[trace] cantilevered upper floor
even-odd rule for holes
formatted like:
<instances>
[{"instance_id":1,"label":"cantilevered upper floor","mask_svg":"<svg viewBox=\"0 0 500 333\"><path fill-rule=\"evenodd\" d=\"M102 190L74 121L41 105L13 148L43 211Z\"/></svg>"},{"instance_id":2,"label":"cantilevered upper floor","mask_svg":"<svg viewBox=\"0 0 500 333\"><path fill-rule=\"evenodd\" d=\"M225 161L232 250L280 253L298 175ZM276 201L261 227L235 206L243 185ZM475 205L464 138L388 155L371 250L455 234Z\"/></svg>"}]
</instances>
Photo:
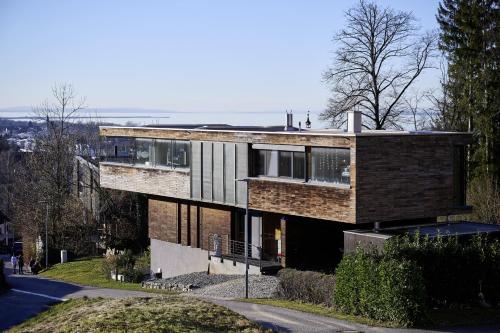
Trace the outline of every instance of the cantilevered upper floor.
<instances>
[{"instance_id":1,"label":"cantilevered upper floor","mask_svg":"<svg viewBox=\"0 0 500 333\"><path fill-rule=\"evenodd\" d=\"M461 213L468 209L465 205L465 150L471 139L470 134L446 132L368 131L299 130L295 128L271 127L235 127L224 125L175 125L167 127L100 127L100 134L106 138L106 161L100 164L100 180L103 187L166 197L244 207L248 198L249 208L253 210L286 214L350 223L365 223L426 218Z\"/></svg>"}]
</instances>

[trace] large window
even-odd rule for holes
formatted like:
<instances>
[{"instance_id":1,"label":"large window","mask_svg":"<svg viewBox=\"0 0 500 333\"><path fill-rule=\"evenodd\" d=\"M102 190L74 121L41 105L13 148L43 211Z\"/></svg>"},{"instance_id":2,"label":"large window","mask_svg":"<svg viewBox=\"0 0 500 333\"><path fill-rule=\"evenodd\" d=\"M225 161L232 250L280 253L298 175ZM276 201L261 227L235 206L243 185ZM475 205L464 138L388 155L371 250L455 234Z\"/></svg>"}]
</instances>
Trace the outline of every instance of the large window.
<instances>
[{"instance_id":1,"label":"large window","mask_svg":"<svg viewBox=\"0 0 500 333\"><path fill-rule=\"evenodd\" d=\"M255 172L257 176L278 177L290 178L305 179L304 167L305 159L304 152L281 151L271 150L254 150L255 168Z\"/></svg>"},{"instance_id":2,"label":"large window","mask_svg":"<svg viewBox=\"0 0 500 333\"><path fill-rule=\"evenodd\" d=\"M158 139L136 138L129 144L129 148L122 152L121 150L122 146L118 146L115 142L110 140L110 146L105 152L109 152L106 161L125 162L133 164L157 167L186 168L190 166L190 141ZM130 159L120 157L130 155Z\"/></svg>"},{"instance_id":3,"label":"large window","mask_svg":"<svg viewBox=\"0 0 500 333\"><path fill-rule=\"evenodd\" d=\"M311 180L321 182L325 182L337 184L350 184L350 149L332 148L319 148L313 147L311 150Z\"/></svg>"}]
</instances>

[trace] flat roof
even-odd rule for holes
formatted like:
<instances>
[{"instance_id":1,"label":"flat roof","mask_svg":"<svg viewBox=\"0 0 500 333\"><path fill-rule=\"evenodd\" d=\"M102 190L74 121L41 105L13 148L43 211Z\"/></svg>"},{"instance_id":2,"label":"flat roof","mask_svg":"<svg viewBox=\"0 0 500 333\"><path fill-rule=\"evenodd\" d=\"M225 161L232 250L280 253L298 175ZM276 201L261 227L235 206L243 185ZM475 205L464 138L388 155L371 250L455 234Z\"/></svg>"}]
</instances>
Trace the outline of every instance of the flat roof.
<instances>
[{"instance_id":1,"label":"flat roof","mask_svg":"<svg viewBox=\"0 0 500 333\"><path fill-rule=\"evenodd\" d=\"M500 233L500 225L486 224L477 222L461 221L459 222L441 223L422 225L405 226L399 227L382 228L376 232L372 229L362 230L355 230L343 231L347 233L357 234L375 237L390 238L391 236L408 234L413 235L417 233L423 236L435 237L439 235L444 236L462 236L479 234Z\"/></svg>"},{"instance_id":2,"label":"flat roof","mask_svg":"<svg viewBox=\"0 0 500 333\"><path fill-rule=\"evenodd\" d=\"M293 127L287 131L284 126L237 126L222 124L185 124L177 125L173 124L171 125L126 126L100 126L100 129L128 129L151 130L179 131L212 132L223 132L234 133L243 132L259 134L266 133L270 133L296 135L316 135L342 137L369 136L398 136L427 135L472 135L467 132L433 131L417 131L383 130L364 130L359 133L355 133L340 129L300 129Z\"/></svg>"}]
</instances>

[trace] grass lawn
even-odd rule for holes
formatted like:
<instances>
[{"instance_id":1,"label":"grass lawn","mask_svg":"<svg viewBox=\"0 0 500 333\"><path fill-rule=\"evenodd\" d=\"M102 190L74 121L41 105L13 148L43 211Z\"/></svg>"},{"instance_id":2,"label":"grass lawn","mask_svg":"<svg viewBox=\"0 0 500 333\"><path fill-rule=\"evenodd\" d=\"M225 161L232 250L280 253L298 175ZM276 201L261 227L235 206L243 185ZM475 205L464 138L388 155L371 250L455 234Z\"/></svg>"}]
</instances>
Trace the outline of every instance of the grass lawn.
<instances>
[{"instance_id":1,"label":"grass lawn","mask_svg":"<svg viewBox=\"0 0 500 333\"><path fill-rule=\"evenodd\" d=\"M227 309L201 300L170 295L166 296L147 298L110 299L74 299L57 305L29 320L13 328L8 332L194 332L265 332L246 318Z\"/></svg>"},{"instance_id":2,"label":"grass lawn","mask_svg":"<svg viewBox=\"0 0 500 333\"><path fill-rule=\"evenodd\" d=\"M482 308L476 307L467 309L432 309L429 313L430 324L426 327L439 327L465 325L475 325L500 323L500 308ZM309 313L336 318L342 320L350 321L371 326L386 327L398 327L396 323L378 321L364 317L344 314L325 306L301 302L276 299L240 299L240 301L281 307Z\"/></svg>"},{"instance_id":3,"label":"grass lawn","mask_svg":"<svg viewBox=\"0 0 500 333\"><path fill-rule=\"evenodd\" d=\"M103 258L84 258L62 264L57 264L39 274L44 277L55 279L77 284L106 288L121 289L160 293L173 293L170 291L144 288L143 289L139 283L132 283L120 282L112 280L108 280L102 269Z\"/></svg>"}]
</instances>

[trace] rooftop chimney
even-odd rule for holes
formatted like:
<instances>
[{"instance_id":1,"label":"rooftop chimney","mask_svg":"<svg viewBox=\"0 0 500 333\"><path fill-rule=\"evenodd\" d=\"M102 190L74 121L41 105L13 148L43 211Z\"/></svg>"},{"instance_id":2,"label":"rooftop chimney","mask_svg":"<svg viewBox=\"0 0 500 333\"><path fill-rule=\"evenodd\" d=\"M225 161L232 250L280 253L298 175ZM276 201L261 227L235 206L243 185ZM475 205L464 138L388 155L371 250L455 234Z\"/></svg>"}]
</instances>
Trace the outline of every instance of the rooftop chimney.
<instances>
[{"instance_id":1,"label":"rooftop chimney","mask_svg":"<svg viewBox=\"0 0 500 333\"><path fill-rule=\"evenodd\" d=\"M349 111L347 112L348 120L347 118L348 128L348 132L351 133L361 133L362 129L362 116L361 112L352 110L354 111Z\"/></svg>"},{"instance_id":2,"label":"rooftop chimney","mask_svg":"<svg viewBox=\"0 0 500 333\"><path fill-rule=\"evenodd\" d=\"M285 131L292 131L294 130L293 125L293 115L291 110L289 114L287 110L286 112L287 118L285 129Z\"/></svg>"}]
</instances>

